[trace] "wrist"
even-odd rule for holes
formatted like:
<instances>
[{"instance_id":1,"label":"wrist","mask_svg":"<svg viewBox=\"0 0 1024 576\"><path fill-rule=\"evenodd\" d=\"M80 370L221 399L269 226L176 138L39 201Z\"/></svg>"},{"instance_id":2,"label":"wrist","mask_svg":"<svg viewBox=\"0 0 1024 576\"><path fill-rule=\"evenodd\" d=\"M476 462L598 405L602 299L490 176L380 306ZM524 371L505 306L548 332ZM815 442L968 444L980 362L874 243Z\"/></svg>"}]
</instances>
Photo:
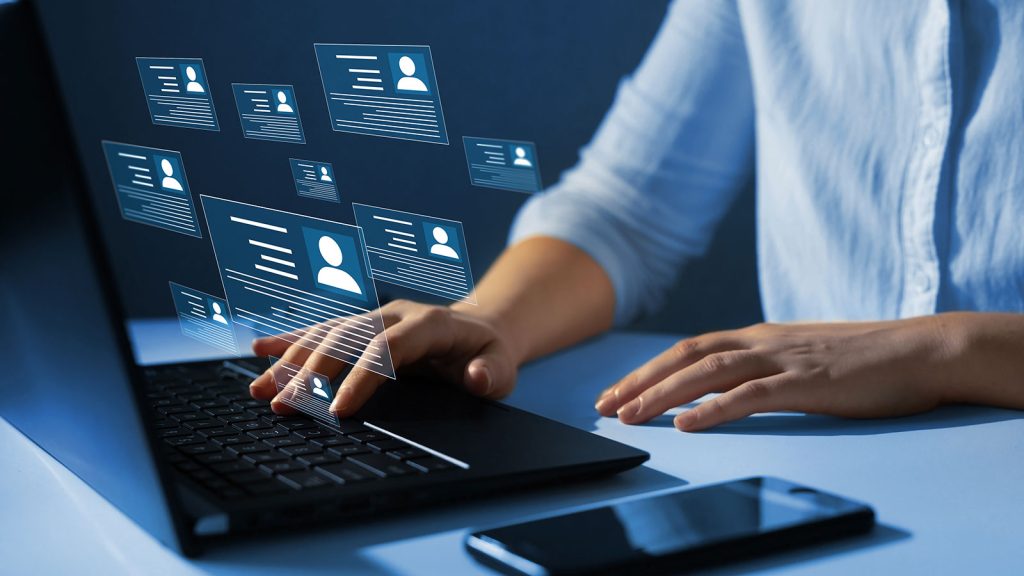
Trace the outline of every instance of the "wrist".
<instances>
[{"instance_id":1,"label":"wrist","mask_svg":"<svg viewBox=\"0 0 1024 576\"><path fill-rule=\"evenodd\" d=\"M527 360L527 354L525 342L518 338L516 332L513 328L514 324L508 316L499 311L490 310L481 305L470 304L463 302L456 302L450 306L451 311L485 324L494 332L496 339L504 345L515 365L518 366Z\"/></svg>"},{"instance_id":2,"label":"wrist","mask_svg":"<svg viewBox=\"0 0 1024 576\"><path fill-rule=\"evenodd\" d=\"M969 379L965 374L969 369L969 360L972 348L976 346L975 337L971 329L970 315L962 313L944 313L922 318L925 324L927 357L925 362L917 363L923 371L918 377L932 384L941 404L964 403L971 403Z\"/></svg>"}]
</instances>

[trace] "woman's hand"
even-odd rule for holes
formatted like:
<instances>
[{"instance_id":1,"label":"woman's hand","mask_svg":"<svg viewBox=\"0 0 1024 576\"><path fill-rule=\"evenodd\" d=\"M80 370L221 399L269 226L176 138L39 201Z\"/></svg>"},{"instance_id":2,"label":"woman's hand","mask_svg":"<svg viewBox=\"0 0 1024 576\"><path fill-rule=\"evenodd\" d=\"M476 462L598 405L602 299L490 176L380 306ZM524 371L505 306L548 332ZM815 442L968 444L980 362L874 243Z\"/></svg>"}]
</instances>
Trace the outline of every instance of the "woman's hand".
<instances>
[{"instance_id":1,"label":"woman's hand","mask_svg":"<svg viewBox=\"0 0 1024 576\"><path fill-rule=\"evenodd\" d=\"M685 431L701 430L759 412L796 411L859 418L896 416L925 411L949 399L946 392L952 382L949 361L958 355L962 339L949 336L948 324L933 316L895 321L854 323L762 324L738 330L712 333L683 340L620 380L599 397L595 408L604 416L617 415L623 423L638 424L713 392L721 394L675 416L675 427Z\"/></svg>"},{"instance_id":2,"label":"woman's hand","mask_svg":"<svg viewBox=\"0 0 1024 576\"><path fill-rule=\"evenodd\" d=\"M444 307L432 306L406 301L394 301L379 309L386 327L387 343L396 372L413 366L425 368L477 395L494 398L501 397L511 392L515 384L518 358L492 322ZM255 339L252 350L259 356L279 356L282 361L305 367L309 370L333 378L348 365L340 360L293 343L281 336ZM356 366L339 386L330 409L340 417L348 417L361 407L387 378L368 370ZM250 391L254 398L270 400L272 409L281 414L294 412L281 399L271 374L272 368L251 382Z\"/></svg>"}]
</instances>

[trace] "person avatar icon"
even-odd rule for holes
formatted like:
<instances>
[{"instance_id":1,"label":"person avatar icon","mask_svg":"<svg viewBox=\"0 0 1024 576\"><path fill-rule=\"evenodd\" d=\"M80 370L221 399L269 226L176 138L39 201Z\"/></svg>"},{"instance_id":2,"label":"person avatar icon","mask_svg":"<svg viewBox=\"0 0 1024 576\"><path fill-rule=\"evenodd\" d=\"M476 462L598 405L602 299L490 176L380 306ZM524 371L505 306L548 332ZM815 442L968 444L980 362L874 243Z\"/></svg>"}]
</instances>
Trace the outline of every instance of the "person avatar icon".
<instances>
[{"instance_id":1,"label":"person avatar icon","mask_svg":"<svg viewBox=\"0 0 1024 576\"><path fill-rule=\"evenodd\" d=\"M328 174L328 170L326 166L321 166L320 170L321 174L319 180L326 182L333 182L333 180Z\"/></svg>"},{"instance_id":2,"label":"person avatar icon","mask_svg":"<svg viewBox=\"0 0 1024 576\"><path fill-rule=\"evenodd\" d=\"M330 401L329 395L325 389L323 381L318 377L313 377L312 382L313 386L312 389L312 393L315 395Z\"/></svg>"},{"instance_id":3,"label":"person avatar icon","mask_svg":"<svg viewBox=\"0 0 1024 576\"><path fill-rule=\"evenodd\" d=\"M190 66L187 66L185 72L189 81L186 86L186 92L199 93L205 93L205 90L201 83L197 81L197 73L194 67Z\"/></svg>"},{"instance_id":4,"label":"person avatar icon","mask_svg":"<svg viewBox=\"0 0 1024 576\"><path fill-rule=\"evenodd\" d=\"M513 163L516 166L529 167L533 167L532 163L526 156L526 152L524 148L520 146L517 146L514 151L516 157Z\"/></svg>"},{"instance_id":5,"label":"person avatar icon","mask_svg":"<svg viewBox=\"0 0 1024 576\"><path fill-rule=\"evenodd\" d=\"M339 268L343 261L343 254L337 242L329 236L322 236L319 240L318 245L321 256L328 265L321 268L317 275L317 283L322 285L357 294L362 295L362 291L355 280L350 274Z\"/></svg>"},{"instance_id":6,"label":"person avatar icon","mask_svg":"<svg viewBox=\"0 0 1024 576\"><path fill-rule=\"evenodd\" d=\"M402 56L399 60L399 67L404 76L397 82L397 89L401 90L421 92L427 92L429 91L425 83L421 80L414 76L416 72L416 65L412 58L408 56Z\"/></svg>"},{"instance_id":7,"label":"person avatar icon","mask_svg":"<svg viewBox=\"0 0 1024 576\"><path fill-rule=\"evenodd\" d=\"M291 105L287 103L287 94L283 91L277 91L277 98L279 102L275 110L280 113L294 113L294 109Z\"/></svg>"},{"instance_id":8,"label":"person avatar icon","mask_svg":"<svg viewBox=\"0 0 1024 576\"><path fill-rule=\"evenodd\" d=\"M221 306L216 302L212 302L212 309L214 313L212 317L213 321L226 325L228 324L227 319L223 316Z\"/></svg>"},{"instance_id":9,"label":"person avatar icon","mask_svg":"<svg viewBox=\"0 0 1024 576\"><path fill-rule=\"evenodd\" d=\"M183 188L180 182L174 176L174 169L172 163L166 158L161 160L160 165L164 176L162 179L161 184L162 188L179 191L183 191Z\"/></svg>"},{"instance_id":10,"label":"person avatar icon","mask_svg":"<svg viewBox=\"0 0 1024 576\"><path fill-rule=\"evenodd\" d=\"M431 246L430 251L431 254L459 260L459 256L453 248L447 245L449 238L448 234L440 225L433 228L432 234L436 243Z\"/></svg>"}]
</instances>

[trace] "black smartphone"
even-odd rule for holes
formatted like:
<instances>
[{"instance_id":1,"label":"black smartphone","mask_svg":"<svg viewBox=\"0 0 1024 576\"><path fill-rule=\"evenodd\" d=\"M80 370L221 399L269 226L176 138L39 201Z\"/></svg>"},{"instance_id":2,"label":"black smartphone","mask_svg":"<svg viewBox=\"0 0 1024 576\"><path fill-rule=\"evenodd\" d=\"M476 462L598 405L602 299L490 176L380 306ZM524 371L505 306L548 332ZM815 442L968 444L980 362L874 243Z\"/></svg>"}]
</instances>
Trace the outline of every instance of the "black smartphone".
<instances>
[{"instance_id":1,"label":"black smartphone","mask_svg":"<svg viewBox=\"0 0 1024 576\"><path fill-rule=\"evenodd\" d=\"M549 517L470 533L464 544L475 559L503 573L521 575L675 573L725 563L786 549L867 532L874 526L874 511L865 504L777 478L756 477L634 499L559 516Z\"/></svg>"}]
</instances>

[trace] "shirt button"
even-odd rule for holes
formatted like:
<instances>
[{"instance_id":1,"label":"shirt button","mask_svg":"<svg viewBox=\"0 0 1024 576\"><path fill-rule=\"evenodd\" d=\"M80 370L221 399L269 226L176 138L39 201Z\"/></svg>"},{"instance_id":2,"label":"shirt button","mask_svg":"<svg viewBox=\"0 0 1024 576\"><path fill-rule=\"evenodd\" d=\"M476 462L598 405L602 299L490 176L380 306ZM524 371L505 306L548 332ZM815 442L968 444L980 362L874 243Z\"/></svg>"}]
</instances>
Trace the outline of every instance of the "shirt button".
<instances>
[{"instance_id":1,"label":"shirt button","mask_svg":"<svg viewBox=\"0 0 1024 576\"><path fill-rule=\"evenodd\" d=\"M914 273L914 279L913 277L914 284L918 291L923 292L927 292L931 287L931 279L929 274L922 268L917 268Z\"/></svg>"},{"instance_id":2,"label":"shirt button","mask_svg":"<svg viewBox=\"0 0 1024 576\"><path fill-rule=\"evenodd\" d=\"M925 131L924 136L924 142L925 146L930 148L934 147L940 143L941 138L939 130L933 126L929 126Z\"/></svg>"}]
</instances>

